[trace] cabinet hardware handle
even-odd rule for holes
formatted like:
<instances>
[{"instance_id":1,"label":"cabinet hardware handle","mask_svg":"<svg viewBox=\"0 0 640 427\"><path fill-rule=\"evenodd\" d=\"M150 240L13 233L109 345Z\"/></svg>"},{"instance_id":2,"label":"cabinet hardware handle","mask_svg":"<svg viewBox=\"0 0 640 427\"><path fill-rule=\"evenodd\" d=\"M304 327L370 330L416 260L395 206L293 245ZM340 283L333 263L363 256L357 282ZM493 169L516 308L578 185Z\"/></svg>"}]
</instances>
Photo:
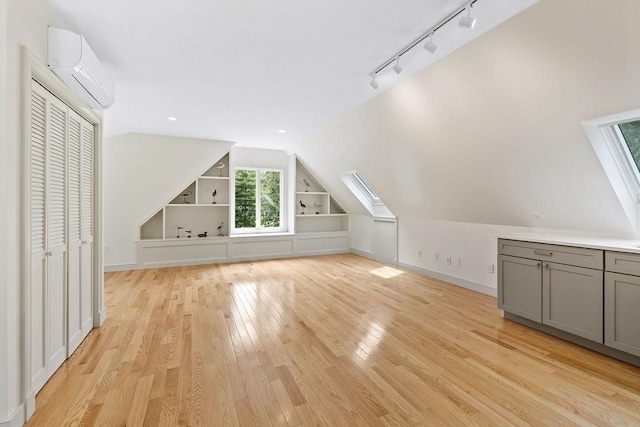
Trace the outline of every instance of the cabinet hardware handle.
<instances>
[{"instance_id":1,"label":"cabinet hardware handle","mask_svg":"<svg viewBox=\"0 0 640 427\"><path fill-rule=\"evenodd\" d=\"M85 245L86 243L87 245L87 241L82 241L81 244Z\"/></svg>"},{"instance_id":2,"label":"cabinet hardware handle","mask_svg":"<svg viewBox=\"0 0 640 427\"><path fill-rule=\"evenodd\" d=\"M540 269L541 265L541 264L539 261L537 264L537 269Z\"/></svg>"},{"instance_id":3,"label":"cabinet hardware handle","mask_svg":"<svg viewBox=\"0 0 640 427\"><path fill-rule=\"evenodd\" d=\"M554 254L550 251L538 250L534 250L534 254L539 255L547 256L551 256Z\"/></svg>"},{"instance_id":4,"label":"cabinet hardware handle","mask_svg":"<svg viewBox=\"0 0 640 427\"><path fill-rule=\"evenodd\" d=\"M547 263L545 263L545 269L549 269L549 264Z\"/></svg>"},{"instance_id":5,"label":"cabinet hardware handle","mask_svg":"<svg viewBox=\"0 0 640 427\"><path fill-rule=\"evenodd\" d=\"M45 254L45 256L51 256L52 254L52 252L50 251L46 251Z\"/></svg>"}]
</instances>

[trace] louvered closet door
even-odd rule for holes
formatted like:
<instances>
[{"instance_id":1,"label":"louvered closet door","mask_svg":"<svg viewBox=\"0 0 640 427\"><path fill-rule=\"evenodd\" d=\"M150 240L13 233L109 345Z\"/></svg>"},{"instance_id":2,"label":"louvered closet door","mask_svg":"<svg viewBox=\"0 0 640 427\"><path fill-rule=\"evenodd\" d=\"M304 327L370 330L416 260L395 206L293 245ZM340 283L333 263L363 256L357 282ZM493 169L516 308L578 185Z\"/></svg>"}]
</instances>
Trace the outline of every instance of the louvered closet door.
<instances>
[{"instance_id":1,"label":"louvered closet door","mask_svg":"<svg viewBox=\"0 0 640 427\"><path fill-rule=\"evenodd\" d=\"M66 142L68 137L67 120L69 108L33 80L31 97L30 132L31 143L30 152L30 221L31 269L30 286L31 302L30 319L31 367L32 385L37 392L67 357L66 301L66 285L67 219L66 215L67 193L67 161Z\"/></svg>"},{"instance_id":2,"label":"louvered closet door","mask_svg":"<svg viewBox=\"0 0 640 427\"><path fill-rule=\"evenodd\" d=\"M67 356L71 355L81 342L84 337L82 330L81 299L81 248L82 244L81 235L81 140L82 128L84 120L74 111L69 111L68 165L68 254L67 299L67 325L68 343Z\"/></svg>"},{"instance_id":3,"label":"louvered closet door","mask_svg":"<svg viewBox=\"0 0 640 427\"><path fill-rule=\"evenodd\" d=\"M49 93L37 83L32 82L30 125L30 222L31 274L29 282L31 298L30 310L30 344L31 352L30 363L31 383L37 391L47 381L46 370L47 364L45 336L46 324L46 274L47 268L45 224L46 220L46 169L47 157L46 153L47 129L47 117L49 113L48 97Z\"/></svg>"},{"instance_id":4,"label":"louvered closet door","mask_svg":"<svg viewBox=\"0 0 640 427\"><path fill-rule=\"evenodd\" d=\"M46 308L47 376L51 376L67 357L67 334L66 325L67 311L65 294L66 288L67 242L67 219L66 215L67 193L66 182L67 166L66 152L68 107L54 96L49 96L47 168L46 219L45 228L46 232L47 278L46 295L47 303Z\"/></svg>"},{"instance_id":5,"label":"louvered closet door","mask_svg":"<svg viewBox=\"0 0 640 427\"><path fill-rule=\"evenodd\" d=\"M80 216L81 231L80 284L80 312L83 338L93 329L93 265L95 250L93 241L94 231L94 126L82 119L81 134L81 147L80 168L81 174L80 187L81 191L80 195L81 207Z\"/></svg>"}]
</instances>

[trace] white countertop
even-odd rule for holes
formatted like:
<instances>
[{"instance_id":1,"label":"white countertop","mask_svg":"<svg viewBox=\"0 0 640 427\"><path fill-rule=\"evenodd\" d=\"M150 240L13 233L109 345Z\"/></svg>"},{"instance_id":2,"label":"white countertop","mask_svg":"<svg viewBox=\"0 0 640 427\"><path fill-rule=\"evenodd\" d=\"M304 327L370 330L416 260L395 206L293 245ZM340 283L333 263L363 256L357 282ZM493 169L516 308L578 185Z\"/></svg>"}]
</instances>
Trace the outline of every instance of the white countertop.
<instances>
[{"instance_id":1,"label":"white countertop","mask_svg":"<svg viewBox=\"0 0 640 427\"><path fill-rule=\"evenodd\" d=\"M580 247L640 254L640 240L636 239L621 239L597 237L570 235L542 234L533 233L517 233L519 234L502 235L497 238L516 240L521 240L531 242L553 244Z\"/></svg>"}]
</instances>

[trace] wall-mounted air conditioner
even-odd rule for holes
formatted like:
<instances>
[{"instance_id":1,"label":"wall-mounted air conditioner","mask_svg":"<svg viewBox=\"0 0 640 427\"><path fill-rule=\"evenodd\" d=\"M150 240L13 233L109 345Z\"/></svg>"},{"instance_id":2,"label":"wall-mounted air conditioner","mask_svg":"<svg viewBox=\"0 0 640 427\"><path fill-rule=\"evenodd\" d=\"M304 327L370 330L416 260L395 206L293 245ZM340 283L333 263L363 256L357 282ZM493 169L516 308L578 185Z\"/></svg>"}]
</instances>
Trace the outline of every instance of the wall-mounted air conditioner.
<instances>
[{"instance_id":1,"label":"wall-mounted air conditioner","mask_svg":"<svg viewBox=\"0 0 640 427\"><path fill-rule=\"evenodd\" d=\"M83 36L64 29L49 27L48 32L48 66L59 78L77 94L80 99L93 109L107 109L113 105L115 97L115 84L109 76L97 57Z\"/></svg>"}]
</instances>

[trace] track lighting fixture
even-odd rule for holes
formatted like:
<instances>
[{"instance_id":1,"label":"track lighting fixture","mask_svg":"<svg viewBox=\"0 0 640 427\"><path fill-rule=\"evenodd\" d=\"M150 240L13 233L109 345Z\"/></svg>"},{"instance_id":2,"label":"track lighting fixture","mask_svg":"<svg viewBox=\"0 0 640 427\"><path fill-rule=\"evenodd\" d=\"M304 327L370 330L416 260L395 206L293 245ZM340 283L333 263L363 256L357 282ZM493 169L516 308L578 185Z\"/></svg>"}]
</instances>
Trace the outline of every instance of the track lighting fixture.
<instances>
[{"instance_id":1,"label":"track lighting fixture","mask_svg":"<svg viewBox=\"0 0 640 427\"><path fill-rule=\"evenodd\" d=\"M467 16L462 16L459 21L458 25L460 26L458 27L469 29L473 29L476 23L476 18L471 17L470 10L471 12L471 3L466 6Z\"/></svg>"},{"instance_id":2,"label":"track lighting fixture","mask_svg":"<svg viewBox=\"0 0 640 427\"><path fill-rule=\"evenodd\" d=\"M399 56L398 58L397 56L395 65L393 66L393 70L398 74L400 74L402 70L402 67L399 62Z\"/></svg>"},{"instance_id":3,"label":"track lighting fixture","mask_svg":"<svg viewBox=\"0 0 640 427\"><path fill-rule=\"evenodd\" d=\"M376 76L374 73L372 76L372 79L369 84L374 89L378 89L379 85L376 81Z\"/></svg>"},{"instance_id":4,"label":"track lighting fixture","mask_svg":"<svg viewBox=\"0 0 640 427\"><path fill-rule=\"evenodd\" d=\"M466 5L460 6L454 10L435 25L408 44L391 57L382 63L369 74L371 77L369 84L373 89L378 89L379 85L376 81L377 74L390 67L398 74L403 70L399 60L401 56L408 52L416 46L424 42L423 48L431 53L435 53L438 47L433 41L435 32L462 14L458 23L459 27L467 29L473 29L476 23L476 18L471 16L471 7L479 0L469 0ZM466 10L466 16L463 15Z\"/></svg>"},{"instance_id":5,"label":"track lighting fixture","mask_svg":"<svg viewBox=\"0 0 640 427\"><path fill-rule=\"evenodd\" d=\"M435 53L438 47L433 41L434 33L431 33L431 34L427 40L427 41L423 47L426 50L433 54L434 53Z\"/></svg>"}]
</instances>

